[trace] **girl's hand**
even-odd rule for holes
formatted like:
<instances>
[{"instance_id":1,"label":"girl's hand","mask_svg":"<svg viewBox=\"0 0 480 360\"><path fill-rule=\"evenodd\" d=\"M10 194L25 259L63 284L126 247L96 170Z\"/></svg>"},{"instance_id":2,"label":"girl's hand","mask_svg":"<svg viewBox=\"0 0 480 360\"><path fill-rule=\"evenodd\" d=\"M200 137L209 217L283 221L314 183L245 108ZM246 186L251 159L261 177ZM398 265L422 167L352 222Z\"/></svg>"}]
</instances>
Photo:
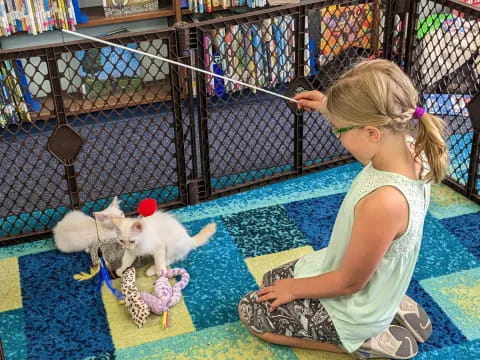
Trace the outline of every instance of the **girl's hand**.
<instances>
[{"instance_id":1,"label":"girl's hand","mask_svg":"<svg viewBox=\"0 0 480 360\"><path fill-rule=\"evenodd\" d=\"M304 109L308 111L312 111L314 110L325 114L326 108L326 102L327 98L324 94L317 90L308 91L297 94L293 99L298 100L297 107L299 109Z\"/></svg>"},{"instance_id":2,"label":"girl's hand","mask_svg":"<svg viewBox=\"0 0 480 360\"><path fill-rule=\"evenodd\" d=\"M269 309L270 312L274 311L278 306L288 303L296 299L293 293L293 284L296 279L284 279L275 281L273 285L262 288L257 293L258 298L257 302L262 302L270 300L273 301Z\"/></svg>"}]
</instances>

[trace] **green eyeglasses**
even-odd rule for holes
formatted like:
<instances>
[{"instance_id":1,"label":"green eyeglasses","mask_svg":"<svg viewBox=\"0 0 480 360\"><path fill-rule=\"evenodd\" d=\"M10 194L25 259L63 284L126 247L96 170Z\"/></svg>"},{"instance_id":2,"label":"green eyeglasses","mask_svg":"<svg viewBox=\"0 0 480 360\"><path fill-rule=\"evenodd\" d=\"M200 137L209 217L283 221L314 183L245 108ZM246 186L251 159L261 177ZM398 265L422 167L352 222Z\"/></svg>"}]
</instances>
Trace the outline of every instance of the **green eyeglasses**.
<instances>
[{"instance_id":1,"label":"green eyeglasses","mask_svg":"<svg viewBox=\"0 0 480 360\"><path fill-rule=\"evenodd\" d=\"M364 127L362 126L352 126L340 128L334 128L332 125L331 129L331 133L337 137L339 139L341 138L342 134L347 132L353 129L359 129Z\"/></svg>"}]
</instances>

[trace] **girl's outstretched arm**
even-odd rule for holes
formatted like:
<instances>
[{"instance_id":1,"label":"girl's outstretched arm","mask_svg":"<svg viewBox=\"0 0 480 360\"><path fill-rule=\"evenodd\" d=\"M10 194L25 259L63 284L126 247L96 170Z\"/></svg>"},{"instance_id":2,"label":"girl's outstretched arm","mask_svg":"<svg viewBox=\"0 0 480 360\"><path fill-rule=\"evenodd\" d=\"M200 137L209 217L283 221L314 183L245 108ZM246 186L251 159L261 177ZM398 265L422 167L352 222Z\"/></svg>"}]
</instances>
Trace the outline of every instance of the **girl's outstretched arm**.
<instances>
[{"instance_id":1,"label":"girl's outstretched arm","mask_svg":"<svg viewBox=\"0 0 480 360\"><path fill-rule=\"evenodd\" d=\"M355 209L355 218L349 244L339 268L333 271L309 278L277 280L272 286L262 288L258 293L260 302L268 300L272 301L270 312L278 306L290 302L296 299L309 298L324 298L350 295L362 289L368 282L382 260L392 241L400 236L406 231L409 220L408 203L400 191L393 187L387 186L378 189L368 195L359 202Z\"/></svg>"}]
</instances>

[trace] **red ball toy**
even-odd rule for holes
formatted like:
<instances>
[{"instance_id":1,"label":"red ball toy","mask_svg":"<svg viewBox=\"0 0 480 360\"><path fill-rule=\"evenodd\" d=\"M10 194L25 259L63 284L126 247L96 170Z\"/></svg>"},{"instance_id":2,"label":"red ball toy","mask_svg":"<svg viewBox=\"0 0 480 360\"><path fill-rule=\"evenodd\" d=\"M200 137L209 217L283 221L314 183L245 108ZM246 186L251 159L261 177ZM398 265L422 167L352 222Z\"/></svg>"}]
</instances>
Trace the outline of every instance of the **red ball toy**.
<instances>
[{"instance_id":1,"label":"red ball toy","mask_svg":"<svg viewBox=\"0 0 480 360\"><path fill-rule=\"evenodd\" d=\"M153 214L157 211L157 201L154 199L150 198L146 198L141 201L140 202L137 209L139 214L145 217L149 216Z\"/></svg>"}]
</instances>

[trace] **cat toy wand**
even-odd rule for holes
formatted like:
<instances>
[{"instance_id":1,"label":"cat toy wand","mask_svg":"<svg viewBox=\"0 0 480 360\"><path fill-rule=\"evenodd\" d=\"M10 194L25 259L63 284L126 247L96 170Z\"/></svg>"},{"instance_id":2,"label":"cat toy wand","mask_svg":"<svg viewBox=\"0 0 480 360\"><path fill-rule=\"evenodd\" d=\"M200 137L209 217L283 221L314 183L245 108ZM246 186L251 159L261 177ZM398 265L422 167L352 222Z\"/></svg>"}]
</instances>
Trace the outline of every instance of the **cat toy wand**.
<instances>
[{"instance_id":1,"label":"cat toy wand","mask_svg":"<svg viewBox=\"0 0 480 360\"><path fill-rule=\"evenodd\" d=\"M299 101L277 93L258 87L246 83L238 80L231 79L227 77L185 64L172 60L148 53L144 52L140 50L134 49L107 41L94 37L76 32L64 29L62 29L62 32L89 40L102 43L109 46L115 47L131 52L156 59L162 61L179 66L198 72L213 76L221 79L239 84L244 86L250 88L278 97L291 102L298 103Z\"/></svg>"}]
</instances>

